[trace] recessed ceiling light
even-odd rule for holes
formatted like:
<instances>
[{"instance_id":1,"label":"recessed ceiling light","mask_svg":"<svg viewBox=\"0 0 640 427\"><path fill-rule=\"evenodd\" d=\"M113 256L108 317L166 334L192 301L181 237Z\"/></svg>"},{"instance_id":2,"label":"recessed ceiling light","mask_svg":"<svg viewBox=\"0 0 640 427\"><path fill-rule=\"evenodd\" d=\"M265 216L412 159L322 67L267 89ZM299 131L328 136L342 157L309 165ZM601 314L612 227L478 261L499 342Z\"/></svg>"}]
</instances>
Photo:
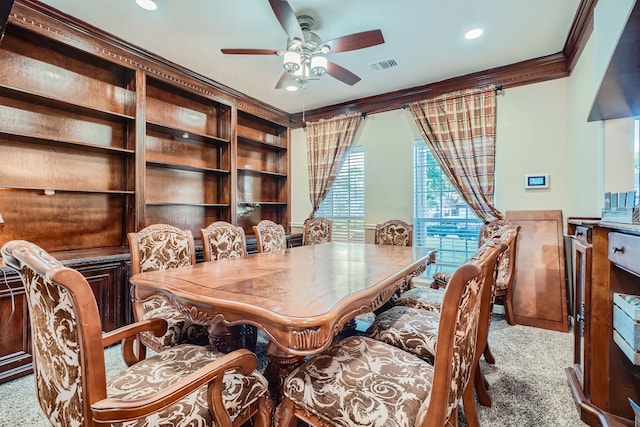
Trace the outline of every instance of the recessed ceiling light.
<instances>
[{"instance_id":1,"label":"recessed ceiling light","mask_svg":"<svg viewBox=\"0 0 640 427\"><path fill-rule=\"evenodd\" d=\"M157 5L154 0L136 0L136 4L142 8L146 10L153 11L157 9Z\"/></svg>"},{"instance_id":2,"label":"recessed ceiling light","mask_svg":"<svg viewBox=\"0 0 640 427\"><path fill-rule=\"evenodd\" d=\"M470 30L465 33L465 38L469 40L475 39L483 35L484 30L480 28L475 28Z\"/></svg>"},{"instance_id":3,"label":"recessed ceiling light","mask_svg":"<svg viewBox=\"0 0 640 427\"><path fill-rule=\"evenodd\" d=\"M292 92L296 91L298 90L298 86L294 84L293 84L286 86L286 90Z\"/></svg>"}]
</instances>

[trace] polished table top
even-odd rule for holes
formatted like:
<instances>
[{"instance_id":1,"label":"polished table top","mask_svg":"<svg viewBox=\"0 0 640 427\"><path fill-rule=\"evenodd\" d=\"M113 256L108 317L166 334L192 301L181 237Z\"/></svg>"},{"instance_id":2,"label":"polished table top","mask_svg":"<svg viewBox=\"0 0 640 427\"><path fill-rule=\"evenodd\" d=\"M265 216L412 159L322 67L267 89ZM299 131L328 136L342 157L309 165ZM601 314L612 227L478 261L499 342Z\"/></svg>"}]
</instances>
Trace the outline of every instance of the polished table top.
<instances>
[{"instance_id":1,"label":"polished table top","mask_svg":"<svg viewBox=\"0 0 640 427\"><path fill-rule=\"evenodd\" d=\"M226 325L249 323L260 327L281 350L292 355L304 355L318 352L330 344L332 337L338 333L344 324L358 314L376 309L389 299L397 289L406 286L409 279L423 271L426 264L433 261L436 252L426 248L331 242L317 245L290 248L281 253L260 253L237 259L207 262L183 268L141 273L131 278L136 297L141 298L156 293L164 294L173 304L194 321L203 324L222 322Z\"/></svg>"}]
</instances>

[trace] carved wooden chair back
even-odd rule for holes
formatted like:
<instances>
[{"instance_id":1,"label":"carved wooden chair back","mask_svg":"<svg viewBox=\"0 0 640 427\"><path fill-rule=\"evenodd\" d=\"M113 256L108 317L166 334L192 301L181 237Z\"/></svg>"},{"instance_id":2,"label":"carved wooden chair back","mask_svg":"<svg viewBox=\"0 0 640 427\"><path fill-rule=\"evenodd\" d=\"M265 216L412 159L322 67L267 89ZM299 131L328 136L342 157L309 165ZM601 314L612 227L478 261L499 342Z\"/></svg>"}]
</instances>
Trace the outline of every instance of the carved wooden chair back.
<instances>
[{"instance_id":1,"label":"carved wooden chair back","mask_svg":"<svg viewBox=\"0 0 640 427\"><path fill-rule=\"evenodd\" d=\"M405 246L412 246L413 226L401 220L390 220L376 226L374 244L384 245Z\"/></svg>"},{"instance_id":2,"label":"carved wooden chair back","mask_svg":"<svg viewBox=\"0 0 640 427\"><path fill-rule=\"evenodd\" d=\"M168 224L153 224L137 232L128 233L128 237L131 259L131 275L149 271L158 271L173 268L183 267L195 264L195 248L193 235L190 230L183 230ZM140 343L158 352L177 344L184 342L203 344L208 344L208 333L205 327L194 323L190 321L176 309L171 306L165 297L158 295L153 295L144 300L133 300L134 319L138 321L152 317L159 317L165 319L168 323L167 333L161 337L156 337L148 333L141 334ZM145 347L140 347L140 356L144 357Z\"/></svg>"},{"instance_id":3,"label":"carved wooden chair back","mask_svg":"<svg viewBox=\"0 0 640 427\"><path fill-rule=\"evenodd\" d=\"M333 221L324 217L314 217L305 219L303 230L303 245L311 245L320 243L331 242L332 238L332 229Z\"/></svg>"},{"instance_id":4,"label":"carved wooden chair back","mask_svg":"<svg viewBox=\"0 0 640 427\"><path fill-rule=\"evenodd\" d=\"M64 266L41 248L30 242L15 240L6 243L1 250L4 263L19 272L24 284L32 336L33 366L39 404L52 425L77 426L116 425L132 420L131 425L212 425L240 426L255 415L257 425L270 426L270 417L267 381L256 369L257 360L255 355L246 350L240 350L232 355L212 352L201 346L186 344L174 347L162 353L140 361L132 357L134 337L142 329L161 335L166 329L166 322L160 319L150 319L103 334L97 304L90 285L78 271ZM104 348L122 341L122 352L128 367L107 381L105 365Z\"/></svg>"},{"instance_id":5,"label":"carved wooden chair back","mask_svg":"<svg viewBox=\"0 0 640 427\"><path fill-rule=\"evenodd\" d=\"M485 317L490 300L491 281L494 276L496 259L498 254L495 247L490 247L485 254L466 263L455 272L445 294L441 308L434 368L434 390L444 386L448 393L434 393L430 400L426 417L434 416L439 420L441 412L445 420L452 419L459 403L464 396L466 412L468 406L473 405L473 380L482 348L482 323L488 323ZM473 266L481 273L475 276L463 286L459 284L452 289L453 281L460 270ZM440 359L446 362L439 363ZM441 370L446 372L440 374ZM456 307L457 302L460 306Z\"/></svg>"},{"instance_id":6,"label":"carved wooden chair back","mask_svg":"<svg viewBox=\"0 0 640 427\"><path fill-rule=\"evenodd\" d=\"M284 227L269 220L262 220L256 225L252 227L256 236L258 252L263 252L282 251L286 250L286 236Z\"/></svg>"},{"instance_id":7,"label":"carved wooden chair back","mask_svg":"<svg viewBox=\"0 0 640 427\"><path fill-rule=\"evenodd\" d=\"M204 261L208 261L243 257L247 255L245 234L243 228L224 221L216 221L200 231L203 242Z\"/></svg>"}]
</instances>

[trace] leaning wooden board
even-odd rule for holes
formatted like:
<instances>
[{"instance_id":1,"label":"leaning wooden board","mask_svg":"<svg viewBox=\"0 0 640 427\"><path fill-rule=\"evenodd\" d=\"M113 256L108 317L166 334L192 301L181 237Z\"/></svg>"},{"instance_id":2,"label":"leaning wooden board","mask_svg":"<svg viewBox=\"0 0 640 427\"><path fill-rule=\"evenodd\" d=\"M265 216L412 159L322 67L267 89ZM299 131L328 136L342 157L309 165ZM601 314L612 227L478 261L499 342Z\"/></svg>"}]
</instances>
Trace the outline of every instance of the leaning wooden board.
<instances>
[{"instance_id":1,"label":"leaning wooden board","mask_svg":"<svg viewBox=\"0 0 640 427\"><path fill-rule=\"evenodd\" d=\"M559 331L568 331L568 308L566 284L562 214L562 210L514 210L506 212L506 218L517 225L521 226L517 244L517 255L513 294L514 315L518 324Z\"/></svg>"}]
</instances>

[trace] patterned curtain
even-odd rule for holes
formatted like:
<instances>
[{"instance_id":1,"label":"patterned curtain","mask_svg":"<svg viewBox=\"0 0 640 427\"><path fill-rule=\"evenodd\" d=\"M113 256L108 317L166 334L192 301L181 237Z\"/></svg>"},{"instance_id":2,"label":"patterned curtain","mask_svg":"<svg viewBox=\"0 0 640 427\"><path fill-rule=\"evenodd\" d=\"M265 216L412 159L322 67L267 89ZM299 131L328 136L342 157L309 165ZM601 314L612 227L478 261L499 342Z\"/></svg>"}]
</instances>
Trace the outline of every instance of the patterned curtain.
<instances>
[{"instance_id":1,"label":"patterned curtain","mask_svg":"<svg viewBox=\"0 0 640 427\"><path fill-rule=\"evenodd\" d=\"M363 117L360 113L352 113L335 117L331 119L322 119L317 122L309 123L306 128L310 199L313 207L310 218L314 217L316 211L330 190L340 170L346 154L352 143L357 129Z\"/></svg>"},{"instance_id":2,"label":"patterned curtain","mask_svg":"<svg viewBox=\"0 0 640 427\"><path fill-rule=\"evenodd\" d=\"M497 219L503 219L503 214L493 206L494 188L496 118L496 97L494 86L484 89L472 89L445 94L435 98L411 104L410 109L426 143L437 161L454 186L482 221L487 222Z\"/></svg>"}]
</instances>

